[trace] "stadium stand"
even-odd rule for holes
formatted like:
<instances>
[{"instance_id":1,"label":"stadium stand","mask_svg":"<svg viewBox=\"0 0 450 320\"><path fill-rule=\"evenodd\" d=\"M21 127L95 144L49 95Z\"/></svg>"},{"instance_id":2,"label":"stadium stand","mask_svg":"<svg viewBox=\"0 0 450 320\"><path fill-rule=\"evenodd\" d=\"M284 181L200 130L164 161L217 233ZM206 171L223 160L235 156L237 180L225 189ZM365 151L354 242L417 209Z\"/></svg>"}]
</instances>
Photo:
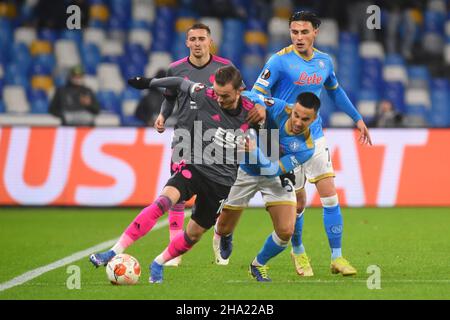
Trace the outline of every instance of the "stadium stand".
<instances>
[{"instance_id":1,"label":"stadium stand","mask_svg":"<svg viewBox=\"0 0 450 320\"><path fill-rule=\"evenodd\" d=\"M269 56L289 44L288 19L294 10L311 8L299 7L295 0L271 1L245 0L221 1L235 7L218 16L214 10L209 10L211 16L200 16L208 11L198 9L198 2L186 0L173 1L151 0L89 0L89 21L81 30L55 29L34 27L36 19L33 5L40 1L23 1L19 3L6 0L8 10L0 10L0 116L2 125L9 119L15 124L31 124L41 120L48 124L59 125L58 121L45 113L56 87L64 83L69 67L82 64L86 72L85 82L97 95L103 111L98 117L98 125L140 125L131 118L138 98L131 96L126 84L127 78L140 74L151 77L159 70L188 54L185 44L185 30L197 20L210 26L214 43L213 52L230 59L242 72L246 86L251 87ZM450 0L429 0L423 1L419 11L413 10L415 56L404 55L399 48L396 53L386 49L386 34L383 30L389 22L391 10L383 10L382 29L369 39L366 33L354 33L337 16L324 15L315 46L320 50L329 53L333 59L339 81L369 124L375 115L377 103L382 99L389 99L398 111L406 115L408 126L450 127L449 79L450 75ZM322 113L326 126L353 126L326 97L322 97L323 103ZM409 27L399 23L396 32L401 43ZM342 6L351 6L353 1L343 1Z\"/></svg>"}]
</instances>

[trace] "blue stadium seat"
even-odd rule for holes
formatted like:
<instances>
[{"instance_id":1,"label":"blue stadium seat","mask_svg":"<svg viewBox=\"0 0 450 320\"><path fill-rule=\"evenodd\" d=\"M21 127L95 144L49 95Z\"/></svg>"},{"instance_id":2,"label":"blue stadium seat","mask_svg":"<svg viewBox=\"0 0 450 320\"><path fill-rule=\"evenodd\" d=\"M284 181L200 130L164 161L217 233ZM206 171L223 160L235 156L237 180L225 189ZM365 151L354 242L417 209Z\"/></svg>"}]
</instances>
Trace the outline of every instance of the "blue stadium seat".
<instances>
[{"instance_id":1,"label":"blue stadium seat","mask_svg":"<svg viewBox=\"0 0 450 320\"><path fill-rule=\"evenodd\" d=\"M430 75L428 70L426 66L416 65L411 65L407 67L409 82L410 87L411 86L421 87L425 86L428 87L430 80Z\"/></svg>"},{"instance_id":2,"label":"blue stadium seat","mask_svg":"<svg viewBox=\"0 0 450 320\"><path fill-rule=\"evenodd\" d=\"M382 74L382 63L379 59L375 58L361 58L361 88L366 89L370 89L378 91L382 88L383 81Z\"/></svg>"},{"instance_id":3,"label":"blue stadium seat","mask_svg":"<svg viewBox=\"0 0 450 320\"><path fill-rule=\"evenodd\" d=\"M128 44L125 49L126 58L127 60L137 64L141 64L145 65L146 64L148 60L148 56L144 48L139 44Z\"/></svg>"},{"instance_id":4,"label":"blue stadium seat","mask_svg":"<svg viewBox=\"0 0 450 320\"><path fill-rule=\"evenodd\" d=\"M95 44L91 43L83 43L80 49L81 59L86 73L91 75L95 75L96 73L97 66L100 62L101 61L101 57L99 48Z\"/></svg>"},{"instance_id":5,"label":"blue stadium seat","mask_svg":"<svg viewBox=\"0 0 450 320\"><path fill-rule=\"evenodd\" d=\"M384 82L383 97L384 97L392 102L394 106L398 111L403 113L406 111L404 95L405 93L405 89L403 83L399 82L395 81L397 82Z\"/></svg>"},{"instance_id":6,"label":"blue stadium seat","mask_svg":"<svg viewBox=\"0 0 450 320\"><path fill-rule=\"evenodd\" d=\"M116 94L112 91L106 90L99 90L97 94L97 98L101 106L101 109L107 111L118 114L120 114L120 103L119 99Z\"/></svg>"},{"instance_id":7,"label":"blue stadium seat","mask_svg":"<svg viewBox=\"0 0 450 320\"><path fill-rule=\"evenodd\" d=\"M38 59L34 59L33 63L30 70L30 74L31 76L36 75L51 75L52 73L52 69L50 65L46 63L42 63L42 61Z\"/></svg>"},{"instance_id":8,"label":"blue stadium seat","mask_svg":"<svg viewBox=\"0 0 450 320\"><path fill-rule=\"evenodd\" d=\"M45 28L38 30L38 38L42 40L46 40L52 43L54 43L57 39L58 41L59 36L58 32L53 29Z\"/></svg>"},{"instance_id":9,"label":"blue stadium seat","mask_svg":"<svg viewBox=\"0 0 450 320\"><path fill-rule=\"evenodd\" d=\"M144 74L144 69L145 65L141 64L127 63L122 63L121 65L121 69L122 75L124 79L129 79Z\"/></svg>"},{"instance_id":10,"label":"blue stadium seat","mask_svg":"<svg viewBox=\"0 0 450 320\"><path fill-rule=\"evenodd\" d=\"M34 57L33 61L33 65L34 65L38 64L43 66L45 68L51 70L53 70L56 64L56 60L54 55L52 54L42 54Z\"/></svg>"},{"instance_id":11,"label":"blue stadium seat","mask_svg":"<svg viewBox=\"0 0 450 320\"><path fill-rule=\"evenodd\" d=\"M82 31L80 30L75 30L77 29L71 30L65 29L60 32L60 39L71 40L73 40L76 44L78 48L80 48L82 44Z\"/></svg>"},{"instance_id":12,"label":"blue stadium seat","mask_svg":"<svg viewBox=\"0 0 450 320\"><path fill-rule=\"evenodd\" d=\"M437 33L442 36L444 36L444 32L445 16L444 14L440 12L427 10L424 15L424 32Z\"/></svg>"},{"instance_id":13,"label":"blue stadium seat","mask_svg":"<svg viewBox=\"0 0 450 320\"><path fill-rule=\"evenodd\" d=\"M436 78L431 80L431 96L432 108L429 117L429 121L433 127L450 127L450 99L449 80L442 78Z\"/></svg>"},{"instance_id":14,"label":"blue stadium seat","mask_svg":"<svg viewBox=\"0 0 450 320\"><path fill-rule=\"evenodd\" d=\"M9 63L12 64L16 64L20 66L21 66L21 68L27 72L32 63L32 59L29 51L27 46L23 43L14 43L10 48L9 59Z\"/></svg>"},{"instance_id":15,"label":"blue stadium seat","mask_svg":"<svg viewBox=\"0 0 450 320\"><path fill-rule=\"evenodd\" d=\"M151 30L151 25L149 22L141 20L130 20L128 28L130 29L128 30L135 29L141 29L149 31Z\"/></svg>"},{"instance_id":16,"label":"blue stadium seat","mask_svg":"<svg viewBox=\"0 0 450 320\"><path fill-rule=\"evenodd\" d=\"M123 92L122 95L122 100L140 100L141 98L141 91L135 89L128 86Z\"/></svg>"},{"instance_id":17,"label":"blue stadium seat","mask_svg":"<svg viewBox=\"0 0 450 320\"><path fill-rule=\"evenodd\" d=\"M0 99L0 113L5 113L5 103L4 105L3 99Z\"/></svg>"},{"instance_id":18,"label":"blue stadium seat","mask_svg":"<svg viewBox=\"0 0 450 320\"><path fill-rule=\"evenodd\" d=\"M404 66L405 65L405 61L403 57L399 54L387 54L384 61L385 65L400 65Z\"/></svg>"}]
</instances>

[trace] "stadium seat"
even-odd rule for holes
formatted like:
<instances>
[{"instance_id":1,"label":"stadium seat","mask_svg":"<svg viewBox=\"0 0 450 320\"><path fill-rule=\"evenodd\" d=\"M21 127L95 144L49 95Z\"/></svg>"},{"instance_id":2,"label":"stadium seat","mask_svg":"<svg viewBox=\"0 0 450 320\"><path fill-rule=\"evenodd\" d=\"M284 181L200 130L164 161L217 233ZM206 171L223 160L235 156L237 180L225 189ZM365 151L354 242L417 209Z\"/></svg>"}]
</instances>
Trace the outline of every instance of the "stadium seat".
<instances>
[{"instance_id":1,"label":"stadium seat","mask_svg":"<svg viewBox=\"0 0 450 320\"><path fill-rule=\"evenodd\" d=\"M383 47L380 42L372 41L364 41L360 43L359 48L359 55L363 58L377 58L381 60L384 60L385 54L384 56L384 51Z\"/></svg>"},{"instance_id":2,"label":"stadium seat","mask_svg":"<svg viewBox=\"0 0 450 320\"><path fill-rule=\"evenodd\" d=\"M30 52L32 56L35 56L41 54L51 54L52 52L52 46L50 42L46 40L42 40L36 39L35 41L34 39L30 46Z\"/></svg>"},{"instance_id":3,"label":"stadium seat","mask_svg":"<svg viewBox=\"0 0 450 320\"><path fill-rule=\"evenodd\" d=\"M105 111L101 111L96 117L94 121L94 125L96 126L103 127L109 127L120 126L120 118L117 114Z\"/></svg>"},{"instance_id":4,"label":"stadium seat","mask_svg":"<svg viewBox=\"0 0 450 320\"><path fill-rule=\"evenodd\" d=\"M201 17L198 22L208 25L211 31L211 36L213 40L214 43L219 47L221 46L223 35L223 29L221 20L217 18L211 17Z\"/></svg>"},{"instance_id":5,"label":"stadium seat","mask_svg":"<svg viewBox=\"0 0 450 320\"><path fill-rule=\"evenodd\" d=\"M398 65L385 65L383 69L383 79L388 82L392 82L397 81L402 82L404 86L408 85L408 77L407 72L404 66Z\"/></svg>"},{"instance_id":6,"label":"stadium seat","mask_svg":"<svg viewBox=\"0 0 450 320\"><path fill-rule=\"evenodd\" d=\"M134 29L130 31L129 36L129 43L132 44L138 44L142 46L146 51L150 50L152 42L152 35L150 31L139 29Z\"/></svg>"},{"instance_id":7,"label":"stadium seat","mask_svg":"<svg viewBox=\"0 0 450 320\"><path fill-rule=\"evenodd\" d=\"M428 70L426 66L414 65L412 65L408 67L409 88L428 88L430 80L430 75Z\"/></svg>"},{"instance_id":8,"label":"stadium seat","mask_svg":"<svg viewBox=\"0 0 450 320\"><path fill-rule=\"evenodd\" d=\"M330 122L330 126L335 127L353 127L354 125L353 120L349 117L343 112L333 112L330 117L329 124Z\"/></svg>"},{"instance_id":9,"label":"stadium seat","mask_svg":"<svg viewBox=\"0 0 450 320\"><path fill-rule=\"evenodd\" d=\"M110 90L101 90L97 92L97 98L100 104L101 108L101 110L103 110L107 111L111 113L120 114L120 103L118 97L116 93Z\"/></svg>"},{"instance_id":10,"label":"stadium seat","mask_svg":"<svg viewBox=\"0 0 450 320\"><path fill-rule=\"evenodd\" d=\"M104 40L100 47L100 51L102 56L120 56L124 54L124 48L123 43L117 40Z\"/></svg>"},{"instance_id":11,"label":"stadium seat","mask_svg":"<svg viewBox=\"0 0 450 320\"><path fill-rule=\"evenodd\" d=\"M404 66L406 65L405 60L400 54L395 54L391 53L386 55L384 62L385 65L400 65Z\"/></svg>"},{"instance_id":12,"label":"stadium seat","mask_svg":"<svg viewBox=\"0 0 450 320\"><path fill-rule=\"evenodd\" d=\"M315 41L315 45L316 44L319 46L327 46L334 47L334 48L338 47L339 33L339 28L336 20L332 19L322 19L322 22L320 26L320 31ZM286 27L282 28L285 29Z\"/></svg>"},{"instance_id":13,"label":"stadium seat","mask_svg":"<svg viewBox=\"0 0 450 320\"><path fill-rule=\"evenodd\" d=\"M31 110L30 109L24 88L21 86L12 86L6 85L3 90L3 99L5 103L5 109L7 113L16 113L20 114L27 113Z\"/></svg>"},{"instance_id":14,"label":"stadium seat","mask_svg":"<svg viewBox=\"0 0 450 320\"><path fill-rule=\"evenodd\" d=\"M175 32L180 33L185 33L191 25L192 26L196 21L196 19L189 17L179 16L179 17L175 22Z\"/></svg>"},{"instance_id":15,"label":"stadium seat","mask_svg":"<svg viewBox=\"0 0 450 320\"><path fill-rule=\"evenodd\" d=\"M1 100L0 98L0 113L5 113L5 105L2 98ZM3 89L1 88L0 88L1 91Z\"/></svg>"},{"instance_id":16,"label":"stadium seat","mask_svg":"<svg viewBox=\"0 0 450 320\"><path fill-rule=\"evenodd\" d=\"M85 29L81 30L73 29L74 30L66 29L65 29L60 32L60 39L70 40L74 41L77 45L77 46L81 45L81 44L83 40L83 34Z\"/></svg>"},{"instance_id":17,"label":"stadium seat","mask_svg":"<svg viewBox=\"0 0 450 320\"><path fill-rule=\"evenodd\" d=\"M270 20L268 26L268 32L270 37L284 37L286 34L286 28L288 25L288 19L286 19L274 16Z\"/></svg>"},{"instance_id":18,"label":"stadium seat","mask_svg":"<svg viewBox=\"0 0 450 320\"><path fill-rule=\"evenodd\" d=\"M404 93L405 91L404 86L402 82L394 81L396 82L385 82L383 87L383 97L384 97L392 102L395 108L400 112L405 112L405 98Z\"/></svg>"},{"instance_id":19,"label":"stadium seat","mask_svg":"<svg viewBox=\"0 0 450 320\"><path fill-rule=\"evenodd\" d=\"M58 40L55 44L55 54L57 66L58 68L63 69L70 68L74 66L80 65L81 61L76 43L71 40Z\"/></svg>"},{"instance_id":20,"label":"stadium seat","mask_svg":"<svg viewBox=\"0 0 450 320\"><path fill-rule=\"evenodd\" d=\"M134 116L135 111L137 107L139 101L137 100L123 100L121 108L121 124L125 126L143 126L146 124L145 123Z\"/></svg>"},{"instance_id":21,"label":"stadium seat","mask_svg":"<svg viewBox=\"0 0 450 320\"><path fill-rule=\"evenodd\" d=\"M24 43L28 46L30 46L33 41L37 39L37 33L35 29L30 27L20 27L15 30L14 35L14 41L15 43L19 43L23 42Z\"/></svg>"},{"instance_id":22,"label":"stadium seat","mask_svg":"<svg viewBox=\"0 0 450 320\"><path fill-rule=\"evenodd\" d=\"M53 44L59 37L59 35L57 31L53 29L47 28L43 28L39 30L37 35L38 39L48 41Z\"/></svg>"},{"instance_id":23,"label":"stadium seat","mask_svg":"<svg viewBox=\"0 0 450 320\"><path fill-rule=\"evenodd\" d=\"M407 89L405 93L405 103L408 105L420 105L425 107L429 109L431 108L431 103L429 91L426 89L422 89L410 88L412 89Z\"/></svg>"},{"instance_id":24,"label":"stadium seat","mask_svg":"<svg viewBox=\"0 0 450 320\"><path fill-rule=\"evenodd\" d=\"M54 87L53 79L51 76L47 75L33 75L31 79L31 87L36 90L39 89L48 92Z\"/></svg>"},{"instance_id":25,"label":"stadium seat","mask_svg":"<svg viewBox=\"0 0 450 320\"><path fill-rule=\"evenodd\" d=\"M450 43L447 43L444 50L444 60L446 65L449 66L450 64Z\"/></svg>"},{"instance_id":26,"label":"stadium seat","mask_svg":"<svg viewBox=\"0 0 450 320\"><path fill-rule=\"evenodd\" d=\"M97 45L99 48L101 47L103 42L105 41L106 37L105 31L99 28L95 28L89 27L84 30L83 35L83 41L85 44L89 43L93 43Z\"/></svg>"},{"instance_id":27,"label":"stadium seat","mask_svg":"<svg viewBox=\"0 0 450 320\"><path fill-rule=\"evenodd\" d=\"M133 0L132 13L132 19L135 20L140 20L145 21L149 23L153 22L155 18L155 7L153 3L153 1L141 0L137 1Z\"/></svg>"},{"instance_id":28,"label":"stadium seat","mask_svg":"<svg viewBox=\"0 0 450 320\"><path fill-rule=\"evenodd\" d=\"M172 59L170 55L166 52L154 52L149 56L149 60L147 65L145 69L145 76L148 77L154 77L158 71L162 69L167 70L170 64L172 63Z\"/></svg>"},{"instance_id":29,"label":"stadium seat","mask_svg":"<svg viewBox=\"0 0 450 320\"><path fill-rule=\"evenodd\" d=\"M81 57L85 71L86 73L90 75L96 75L97 65L100 63L101 59L100 51L95 43L84 43L81 47L80 49Z\"/></svg>"},{"instance_id":30,"label":"stadium seat","mask_svg":"<svg viewBox=\"0 0 450 320\"><path fill-rule=\"evenodd\" d=\"M49 65L41 63L38 59L36 59L33 64L31 68L30 73L32 76L35 75L45 75L50 76L52 73L52 69Z\"/></svg>"},{"instance_id":31,"label":"stadium seat","mask_svg":"<svg viewBox=\"0 0 450 320\"><path fill-rule=\"evenodd\" d=\"M91 89L95 93L97 93L99 89L99 85L97 77L92 75L85 74L84 77L84 85Z\"/></svg>"},{"instance_id":32,"label":"stadium seat","mask_svg":"<svg viewBox=\"0 0 450 320\"><path fill-rule=\"evenodd\" d=\"M125 86L118 66L116 64L106 63L102 63L98 66L97 73L97 77L99 82L99 86L100 90L109 90L113 91L117 94L121 93Z\"/></svg>"},{"instance_id":33,"label":"stadium seat","mask_svg":"<svg viewBox=\"0 0 450 320\"><path fill-rule=\"evenodd\" d=\"M47 127L52 126L57 126L61 125L61 119L52 115L48 114L21 114L8 113L0 115L0 126L43 126Z\"/></svg>"},{"instance_id":34,"label":"stadium seat","mask_svg":"<svg viewBox=\"0 0 450 320\"><path fill-rule=\"evenodd\" d=\"M109 19L110 13L108 7L104 4L92 4L89 8L89 16L91 20L96 20L101 22L104 23Z\"/></svg>"}]
</instances>

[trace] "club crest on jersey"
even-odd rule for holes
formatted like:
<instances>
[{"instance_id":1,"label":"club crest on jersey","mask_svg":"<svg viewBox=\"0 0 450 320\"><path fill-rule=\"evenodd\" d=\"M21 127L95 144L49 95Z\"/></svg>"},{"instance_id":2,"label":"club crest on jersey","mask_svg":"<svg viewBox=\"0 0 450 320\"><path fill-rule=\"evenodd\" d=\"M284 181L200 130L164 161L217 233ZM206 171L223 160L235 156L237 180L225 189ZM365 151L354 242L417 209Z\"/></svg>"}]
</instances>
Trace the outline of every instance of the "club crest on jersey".
<instances>
[{"instance_id":1,"label":"club crest on jersey","mask_svg":"<svg viewBox=\"0 0 450 320\"><path fill-rule=\"evenodd\" d=\"M298 80L294 82L296 84L301 86L306 85L320 85L323 79L323 77L314 73L312 75L308 75L307 73L303 71L300 75Z\"/></svg>"},{"instance_id":2,"label":"club crest on jersey","mask_svg":"<svg viewBox=\"0 0 450 320\"><path fill-rule=\"evenodd\" d=\"M200 91L206 87L204 84L200 83L194 85L194 90L195 92L199 92Z\"/></svg>"},{"instance_id":3,"label":"club crest on jersey","mask_svg":"<svg viewBox=\"0 0 450 320\"><path fill-rule=\"evenodd\" d=\"M294 140L289 143L289 149L293 152L297 152L300 148L300 143L297 141Z\"/></svg>"},{"instance_id":4,"label":"club crest on jersey","mask_svg":"<svg viewBox=\"0 0 450 320\"><path fill-rule=\"evenodd\" d=\"M318 64L321 69L324 69L325 67L325 62L324 64L323 60L319 60Z\"/></svg>"},{"instance_id":5,"label":"club crest on jersey","mask_svg":"<svg viewBox=\"0 0 450 320\"><path fill-rule=\"evenodd\" d=\"M265 80L269 79L269 78L271 74L269 69L265 69L261 75L261 78Z\"/></svg>"},{"instance_id":6,"label":"club crest on jersey","mask_svg":"<svg viewBox=\"0 0 450 320\"><path fill-rule=\"evenodd\" d=\"M264 98L264 102L268 107L272 107L275 103L275 102L273 98Z\"/></svg>"}]
</instances>

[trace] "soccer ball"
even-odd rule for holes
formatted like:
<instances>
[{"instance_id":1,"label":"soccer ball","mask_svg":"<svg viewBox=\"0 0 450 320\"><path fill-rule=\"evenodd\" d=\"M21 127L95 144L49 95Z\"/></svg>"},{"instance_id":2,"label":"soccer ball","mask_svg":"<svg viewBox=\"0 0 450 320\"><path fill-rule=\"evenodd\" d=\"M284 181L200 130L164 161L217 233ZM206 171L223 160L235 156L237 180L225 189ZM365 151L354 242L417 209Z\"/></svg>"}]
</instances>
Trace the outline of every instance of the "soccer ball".
<instances>
[{"instance_id":1,"label":"soccer ball","mask_svg":"<svg viewBox=\"0 0 450 320\"><path fill-rule=\"evenodd\" d=\"M141 272L140 264L137 259L127 254L118 254L107 264L106 269L107 276L111 283L115 285L132 285L137 283L139 279Z\"/></svg>"}]
</instances>

